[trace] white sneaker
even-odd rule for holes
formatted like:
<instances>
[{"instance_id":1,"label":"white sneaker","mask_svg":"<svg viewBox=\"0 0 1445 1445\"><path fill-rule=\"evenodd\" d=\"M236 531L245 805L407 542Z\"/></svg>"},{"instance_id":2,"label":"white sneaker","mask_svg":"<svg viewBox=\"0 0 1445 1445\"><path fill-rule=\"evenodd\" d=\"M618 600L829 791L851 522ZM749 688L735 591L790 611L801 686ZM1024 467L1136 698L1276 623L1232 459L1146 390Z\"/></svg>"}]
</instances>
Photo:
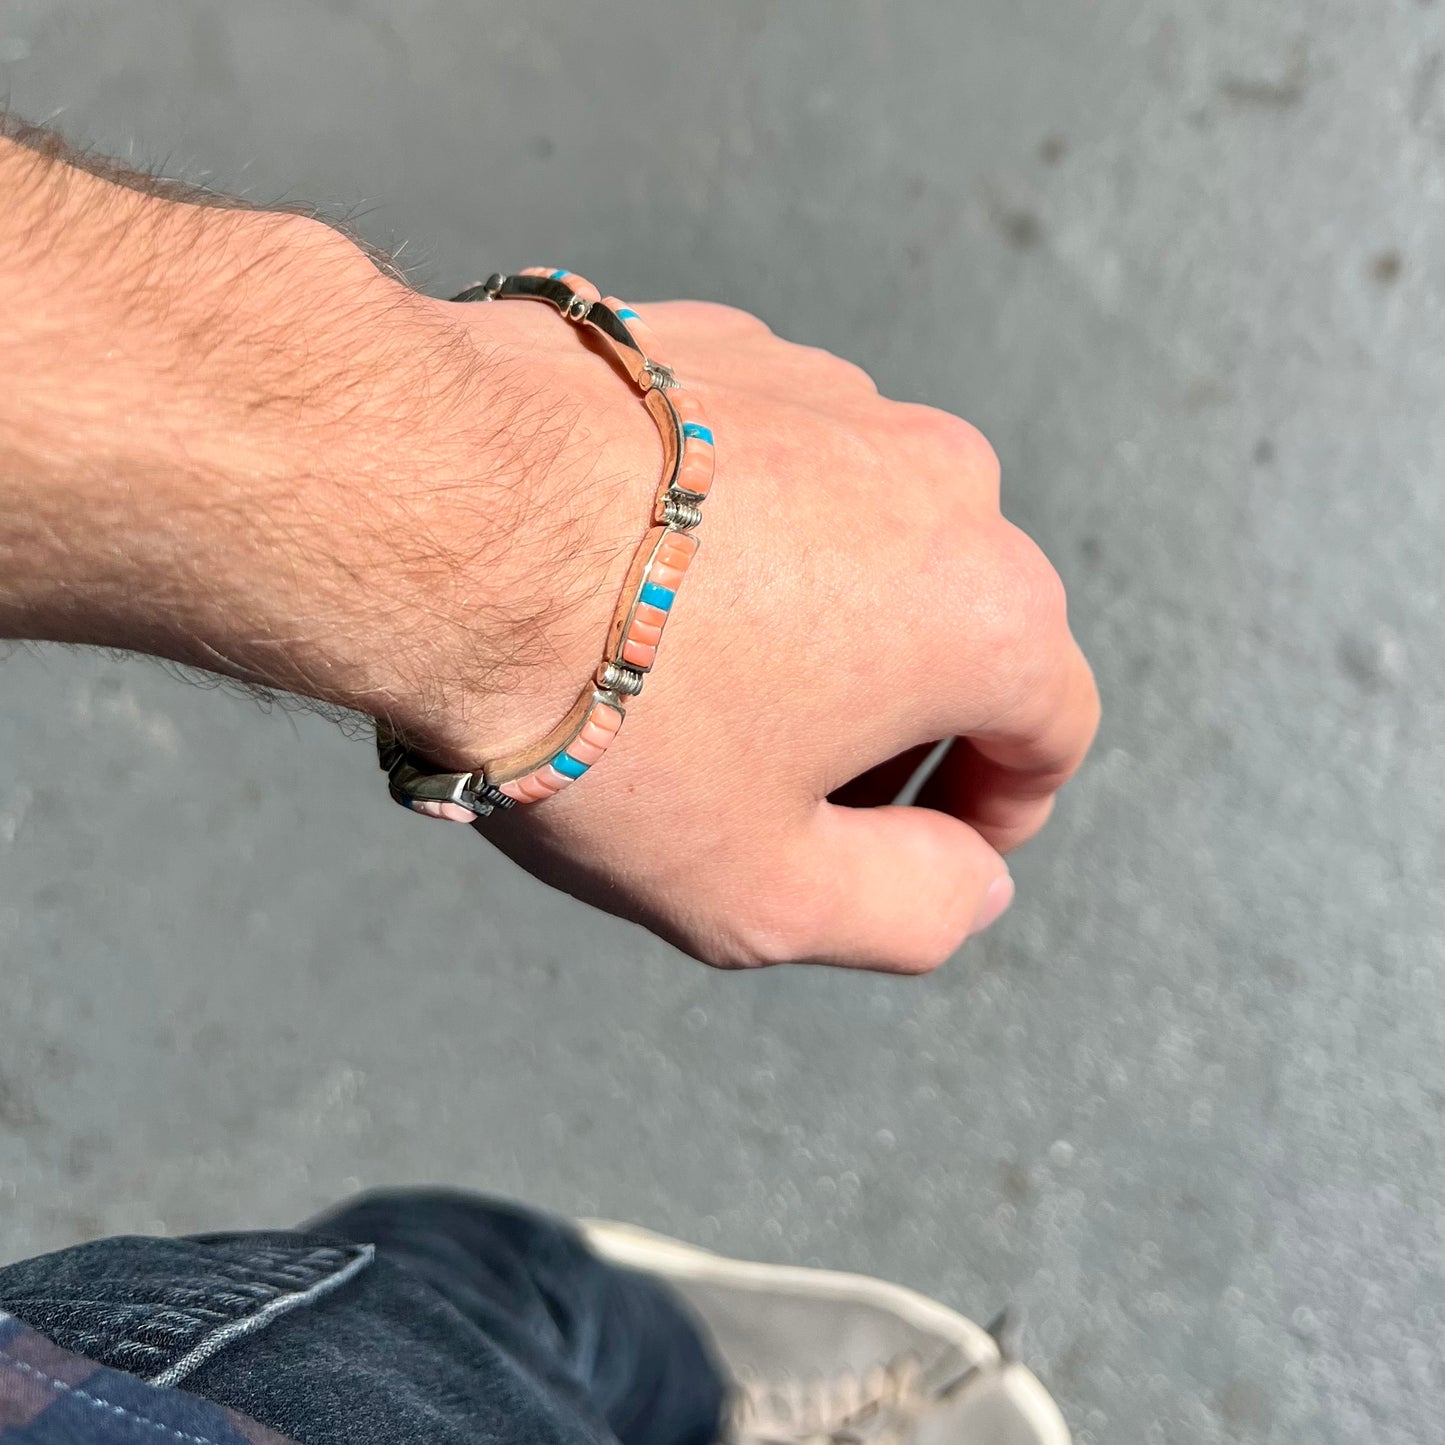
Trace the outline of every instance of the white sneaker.
<instances>
[{"instance_id":1,"label":"white sneaker","mask_svg":"<svg viewBox=\"0 0 1445 1445\"><path fill-rule=\"evenodd\" d=\"M1069 1430L1052 1399L1031 1371L1008 1357L993 1334L935 1301L901 1286L859 1275L731 1260L630 1225L585 1220L580 1226L587 1243L602 1259L664 1278L697 1314L736 1384L726 1445L1070 1445Z\"/></svg>"}]
</instances>

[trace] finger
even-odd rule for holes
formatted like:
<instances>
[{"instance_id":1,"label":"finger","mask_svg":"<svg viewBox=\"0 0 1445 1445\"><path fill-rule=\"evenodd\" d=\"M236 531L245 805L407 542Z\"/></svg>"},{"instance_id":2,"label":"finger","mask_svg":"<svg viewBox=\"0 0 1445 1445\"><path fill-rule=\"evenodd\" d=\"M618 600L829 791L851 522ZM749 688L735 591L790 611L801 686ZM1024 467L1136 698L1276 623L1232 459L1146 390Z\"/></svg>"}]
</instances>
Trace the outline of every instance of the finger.
<instances>
[{"instance_id":1,"label":"finger","mask_svg":"<svg viewBox=\"0 0 1445 1445\"><path fill-rule=\"evenodd\" d=\"M1091 670L1071 636L1067 637L1051 670L1018 694L1013 705L989 726L971 735L953 749L920 792L919 802L928 807L938 807L978 829L992 845L1004 853L1028 840L1041 828L1051 812L1055 794L1079 769L1096 733L1100 714L1098 695Z\"/></svg>"},{"instance_id":2,"label":"finger","mask_svg":"<svg viewBox=\"0 0 1445 1445\"><path fill-rule=\"evenodd\" d=\"M983 756L970 740L958 739L923 785L916 800L919 806L939 810L968 823L996 850L1005 855L1029 840L1043 827L1052 812L1056 790L1052 787L1039 796L1028 796L1036 784Z\"/></svg>"},{"instance_id":3,"label":"finger","mask_svg":"<svg viewBox=\"0 0 1445 1445\"><path fill-rule=\"evenodd\" d=\"M993 923L1012 900L1013 885L1005 863L975 830L956 819L932 810L908 807L847 808L824 803L817 807L792 854L798 866L789 890L795 899L805 899L791 945L796 959L904 973L925 972L945 962L968 937Z\"/></svg>"},{"instance_id":4,"label":"finger","mask_svg":"<svg viewBox=\"0 0 1445 1445\"><path fill-rule=\"evenodd\" d=\"M974 667L952 677L945 724L969 744L955 749L922 791L919 801L945 810L975 826L1000 847L1017 845L1043 824L1052 797L1080 766L1093 740L1099 722L1099 701L1093 675L1069 628L1063 584L1038 547L1022 532L1006 523L987 539L995 579L975 633L979 645Z\"/></svg>"}]
</instances>

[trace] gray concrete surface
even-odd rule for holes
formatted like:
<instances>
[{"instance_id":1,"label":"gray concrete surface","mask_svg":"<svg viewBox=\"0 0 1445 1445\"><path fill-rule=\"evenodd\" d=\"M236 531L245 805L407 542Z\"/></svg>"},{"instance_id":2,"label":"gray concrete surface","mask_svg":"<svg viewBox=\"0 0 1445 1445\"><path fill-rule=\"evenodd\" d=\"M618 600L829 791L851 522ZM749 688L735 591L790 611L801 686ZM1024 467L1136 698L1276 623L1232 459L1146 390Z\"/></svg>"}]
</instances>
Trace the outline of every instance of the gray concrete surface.
<instances>
[{"instance_id":1,"label":"gray concrete surface","mask_svg":"<svg viewBox=\"0 0 1445 1445\"><path fill-rule=\"evenodd\" d=\"M1400 1445L1445 1441L1445 971L1442 967L1442 549L1445 525L1445 10L1429 0L1095 0L689 5L248 0L4 0L0 56L13 107L100 147L268 199L309 198L350 209L439 291L497 266L557 257L629 295L704 294L756 309L783 333L834 347L873 369L886 390L958 409L985 427L1005 460L1008 508L1057 558L1108 704L1099 752L1044 839L1019 858L1020 904L995 934L930 980L706 974L639 932L555 897L468 838L406 821L378 792L368 749L321 723L188 688L149 664L24 651L0 665L0 1257L110 1232L285 1223L358 1184L443 1179L643 1221L731 1251L881 1272L986 1316L1008 1300L1025 1311L1025 1345L1085 1442L1340 1441Z\"/></svg>"}]
</instances>

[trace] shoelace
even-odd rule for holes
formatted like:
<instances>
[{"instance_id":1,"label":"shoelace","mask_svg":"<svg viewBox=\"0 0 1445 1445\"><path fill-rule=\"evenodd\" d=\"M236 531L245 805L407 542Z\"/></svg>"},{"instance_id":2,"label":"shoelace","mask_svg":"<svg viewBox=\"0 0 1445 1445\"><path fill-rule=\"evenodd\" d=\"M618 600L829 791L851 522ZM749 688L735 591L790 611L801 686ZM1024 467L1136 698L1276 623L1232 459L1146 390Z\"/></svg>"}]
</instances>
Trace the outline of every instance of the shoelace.
<instances>
[{"instance_id":1,"label":"shoelace","mask_svg":"<svg viewBox=\"0 0 1445 1445\"><path fill-rule=\"evenodd\" d=\"M925 1388L925 1373L921 1361L911 1352L863 1371L846 1371L832 1377L759 1377L746 1371L737 1379L727 1437L731 1445L902 1445L923 1413L950 1389Z\"/></svg>"}]
</instances>

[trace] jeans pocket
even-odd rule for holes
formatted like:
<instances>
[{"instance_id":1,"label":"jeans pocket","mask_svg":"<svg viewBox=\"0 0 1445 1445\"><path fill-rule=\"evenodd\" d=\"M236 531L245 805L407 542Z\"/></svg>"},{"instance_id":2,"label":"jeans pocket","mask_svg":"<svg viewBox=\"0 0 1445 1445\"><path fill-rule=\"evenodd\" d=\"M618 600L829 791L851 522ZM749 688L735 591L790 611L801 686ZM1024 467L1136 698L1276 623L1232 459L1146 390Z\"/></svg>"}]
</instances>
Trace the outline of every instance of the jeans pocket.
<instances>
[{"instance_id":1,"label":"jeans pocket","mask_svg":"<svg viewBox=\"0 0 1445 1445\"><path fill-rule=\"evenodd\" d=\"M174 1385L231 1344L266 1328L273 1320L330 1294L364 1270L375 1256L371 1245L336 1242L291 1234L247 1234L184 1240L125 1237L102 1240L0 1269L0 1307L63 1347L101 1364L135 1374L158 1386Z\"/></svg>"}]
</instances>

